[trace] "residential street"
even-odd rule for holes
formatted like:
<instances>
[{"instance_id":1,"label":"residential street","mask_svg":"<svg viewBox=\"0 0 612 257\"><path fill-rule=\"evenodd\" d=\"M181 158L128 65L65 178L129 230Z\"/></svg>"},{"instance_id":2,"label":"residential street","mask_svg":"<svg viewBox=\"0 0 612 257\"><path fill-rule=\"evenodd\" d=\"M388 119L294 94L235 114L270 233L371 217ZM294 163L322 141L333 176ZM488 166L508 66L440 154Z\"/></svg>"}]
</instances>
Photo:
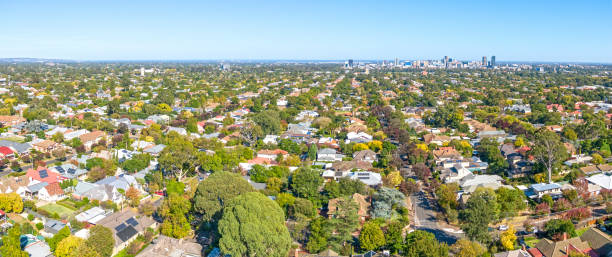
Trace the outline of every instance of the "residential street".
<instances>
[{"instance_id":1,"label":"residential street","mask_svg":"<svg viewBox=\"0 0 612 257\"><path fill-rule=\"evenodd\" d=\"M424 192L421 191L411 196L411 201L413 205L414 213L414 219L415 229L423 230L434 234L439 241L445 242L450 245L454 243L463 236L463 233L450 228L445 228L442 222L436 221L436 214L434 205L429 203Z\"/></svg>"}]
</instances>

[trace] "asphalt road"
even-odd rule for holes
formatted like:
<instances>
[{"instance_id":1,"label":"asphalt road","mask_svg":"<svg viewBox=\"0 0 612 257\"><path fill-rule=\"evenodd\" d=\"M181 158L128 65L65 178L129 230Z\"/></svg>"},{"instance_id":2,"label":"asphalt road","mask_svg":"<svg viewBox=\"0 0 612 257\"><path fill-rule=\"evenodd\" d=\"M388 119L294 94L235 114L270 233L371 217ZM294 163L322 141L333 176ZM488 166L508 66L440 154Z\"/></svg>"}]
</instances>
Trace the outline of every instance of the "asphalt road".
<instances>
[{"instance_id":1,"label":"asphalt road","mask_svg":"<svg viewBox=\"0 0 612 257\"><path fill-rule=\"evenodd\" d=\"M429 203L428 199L425 197L425 193L421 191L411 196L411 201L415 212L414 219L415 229L426 231L431 233L435 235L436 239L449 245L453 244L462 237L463 233L454 231L452 229L444 228L439 222L436 218L436 213L434 205Z\"/></svg>"}]
</instances>

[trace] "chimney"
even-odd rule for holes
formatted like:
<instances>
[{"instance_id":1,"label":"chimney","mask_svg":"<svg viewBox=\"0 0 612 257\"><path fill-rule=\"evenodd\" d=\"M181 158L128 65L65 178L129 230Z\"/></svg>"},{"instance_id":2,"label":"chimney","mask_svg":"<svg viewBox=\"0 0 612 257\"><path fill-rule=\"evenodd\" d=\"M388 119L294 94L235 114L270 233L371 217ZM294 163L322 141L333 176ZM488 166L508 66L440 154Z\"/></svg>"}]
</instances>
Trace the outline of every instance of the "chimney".
<instances>
[{"instance_id":1,"label":"chimney","mask_svg":"<svg viewBox=\"0 0 612 257\"><path fill-rule=\"evenodd\" d=\"M523 244L522 246L522 250L525 251L526 251L526 245Z\"/></svg>"},{"instance_id":2,"label":"chimney","mask_svg":"<svg viewBox=\"0 0 612 257\"><path fill-rule=\"evenodd\" d=\"M567 234L565 231L563 234L563 241L567 240Z\"/></svg>"},{"instance_id":3,"label":"chimney","mask_svg":"<svg viewBox=\"0 0 612 257\"><path fill-rule=\"evenodd\" d=\"M294 253L294 257L299 257L299 248L296 248Z\"/></svg>"}]
</instances>

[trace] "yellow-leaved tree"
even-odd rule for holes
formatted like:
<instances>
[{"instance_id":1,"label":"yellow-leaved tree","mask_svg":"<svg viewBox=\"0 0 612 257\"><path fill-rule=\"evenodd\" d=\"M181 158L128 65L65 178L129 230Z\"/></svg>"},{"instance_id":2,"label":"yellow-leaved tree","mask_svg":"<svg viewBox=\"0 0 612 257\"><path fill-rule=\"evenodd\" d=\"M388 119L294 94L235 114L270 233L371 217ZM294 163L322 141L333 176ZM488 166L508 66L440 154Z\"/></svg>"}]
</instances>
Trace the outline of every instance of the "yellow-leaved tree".
<instances>
[{"instance_id":1,"label":"yellow-leaved tree","mask_svg":"<svg viewBox=\"0 0 612 257\"><path fill-rule=\"evenodd\" d=\"M502 244L503 247L507 250L514 250L515 240L516 242L517 236L516 238L514 227L511 225L508 229L502 233L500 240Z\"/></svg>"}]
</instances>

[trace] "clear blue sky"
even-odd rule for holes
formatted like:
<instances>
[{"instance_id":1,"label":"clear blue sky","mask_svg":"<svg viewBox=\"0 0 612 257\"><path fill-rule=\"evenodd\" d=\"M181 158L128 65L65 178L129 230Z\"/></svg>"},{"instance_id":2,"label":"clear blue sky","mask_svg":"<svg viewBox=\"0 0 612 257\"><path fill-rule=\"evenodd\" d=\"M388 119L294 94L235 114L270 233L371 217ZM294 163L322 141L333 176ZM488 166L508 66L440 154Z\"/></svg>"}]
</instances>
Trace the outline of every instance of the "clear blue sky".
<instances>
[{"instance_id":1,"label":"clear blue sky","mask_svg":"<svg viewBox=\"0 0 612 257\"><path fill-rule=\"evenodd\" d=\"M541 0L485 1L454 0L442 1L358 1L329 0L271 1L236 1L228 0L206 1L142 1L136 0L114 1L52 1L0 0L0 57L28 57L84 60L201 59L359 59L438 59L445 55L464 60L478 59L482 56L496 55L498 61L575 61L612 62L612 0L558 1Z\"/></svg>"}]
</instances>

